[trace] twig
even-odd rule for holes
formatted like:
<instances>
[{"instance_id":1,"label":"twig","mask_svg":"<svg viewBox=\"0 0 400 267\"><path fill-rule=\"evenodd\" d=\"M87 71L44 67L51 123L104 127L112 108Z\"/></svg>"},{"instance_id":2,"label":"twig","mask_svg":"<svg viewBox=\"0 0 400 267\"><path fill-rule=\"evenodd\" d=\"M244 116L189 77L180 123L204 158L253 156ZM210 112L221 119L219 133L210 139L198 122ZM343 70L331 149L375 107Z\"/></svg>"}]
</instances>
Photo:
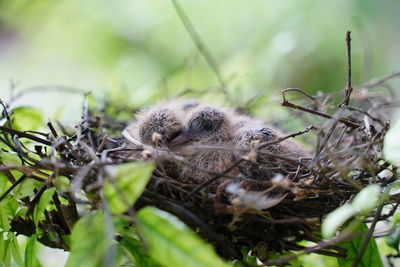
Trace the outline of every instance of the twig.
<instances>
[{"instance_id":1,"label":"twig","mask_svg":"<svg viewBox=\"0 0 400 267\"><path fill-rule=\"evenodd\" d=\"M400 77L400 72L396 72L392 74L378 80L374 82L367 84L361 85L360 88L370 89L384 84L388 81L394 78L399 77Z\"/></svg>"},{"instance_id":2,"label":"twig","mask_svg":"<svg viewBox=\"0 0 400 267\"><path fill-rule=\"evenodd\" d=\"M10 116L10 115L7 109L8 107L6 103L4 103L0 98L0 104L3 108L3 113L5 114L9 127L13 128L12 127L12 122Z\"/></svg>"},{"instance_id":3,"label":"twig","mask_svg":"<svg viewBox=\"0 0 400 267\"><path fill-rule=\"evenodd\" d=\"M47 125L52 133L55 139L58 138L58 134L54 127L53 126L51 122L48 122Z\"/></svg>"},{"instance_id":4,"label":"twig","mask_svg":"<svg viewBox=\"0 0 400 267\"><path fill-rule=\"evenodd\" d=\"M256 149L261 149L274 144L279 143L287 139L301 135L308 132L313 129L315 129L317 128L312 125L306 128L306 129L302 131L298 131L298 132L287 135L281 138L276 139L278 140L262 143L257 146L256 145Z\"/></svg>"},{"instance_id":5,"label":"twig","mask_svg":"<svg viewBox=\"0 0 400 267\"><path fill-rule=\"evenodd\" d=\"M354 111L356 111L365 115L378 123L382 126L384 126L384 124L381 119L379 119L371 115L367 112L355 107L349 106L341 106L344 108Z\"/></svg>"},{"instance_id":6,"label":"twig","mask_svg":"<svg viewBox=\"0 0 400 267\"><path fill-rule=\"evenodd\" d=\"M11 134L16 135L19 137L22 137L27 138L40 143L50 146L52 145L52 142L49 141L33 135L20 131L4 126L0 126L0 130L4 132L7 132Z\"/></svg>"},{"instance_id":7,"label":"twig","mask_svg":"<svg viewBox=\"0 0 400 267\"><path fill-rule=\"evenodd\" d=\"M383 202L379 207L376 212L372 223L371 224L367 233L364 237L363 243L362 244L358 251L357 255L352 264L352 267L356 267L361 261L362 257L364 253L373 234L375 228L378 221L384 205Z\"/></svg>"},{"instance_id":8,"label":"twig","mask_svg":"<svg viewBox=\"0 0 400 267\"><path fill-rule=\"evenodd\" d=\"M18 99L25 95L33 93L45 92L49 92L53 91L54 92L61 92L75 94L79 94L83 95L88 93L88 91L84 91L78 88L71 87L59 85L56 85L52 86L37 86L28 88L23 90L18 93L12 98L11 99L11 103L15 102Z\"/></svg>"},{"instance_id":9,"label":"twig","mask_svg":"<svg viewBox=\"0 0 400 267\"><path fill-rule=\"evenodd\" d=\"M12 184L10 188L0 196L0 202L12 191L15 187L24 181L27 177L26 175L22 175L14 184Z\"/></svg>"},{"instance_id":10,"label":"twig","mask_svg":"<svg viewBox=\"0 0 400 267\"><path fill-rule=\"evenodd\" d=\"M64 230L66 231L66 234L70 234L70 229L67 222L63 212L62 205L58 197L57 191L56 193L55 191L52 197L54 203L56 207L58 212L57 214L59 218Z\"/></svg>"},{"instance_id":11,"label":"twig","mask_svg":"<svg viewBox=\"0 0 400 267\"><path fill-rule=\"evenodd\" d=\"M346 107L349 103L350 97L353 90L351 80L351 36L350 38L351 31L347 31L346 34L346 52L347 68L346 85L345 92L345 96L343 100L339 105L339 107L346 105Z\"/></svg>"},{"instance_id":12,"label":"twig","mask_svg":"<svg viewBox=\"0 0 400 267\"><path fill-rule=\"evenodd\" d=\"M285 92L287 92L287 90L285 89L281 91L283 100L281 101L281 105L284 106L300 110L316 115L326 118L330 119L335 118L331 115L326 113L324 113L307 108L294 104L288 101L285 97ZM338 121L352 128L358 128L361 126L349 120L343 118L339 118Z\"/></svg>"},{"instance_id":13,"label":"twig","mask_svg":"<svg viewBox=\"0 0 400 267\"><path fill-rule=\"evenodd\" d=\"M337 237L332 239L329 241L323 241L319 242L316 246L309 247L298 253L276 259L269 261L265 262L262 266L278 265L278 266L283 264L304 254L306 254L322 250L323 249L328 248L336 244L344 241L349 239L352 235L349 233L343 233Z\"/></svg>"},{"instance_id":14,"label":"twig","mask_svg":"<svg viewBox=\"0 0 400 267\"><path fill-rule=\"evenodd\" d=\"M39 190L35 195L30 204L25 212L25 217L28 217L33 211L35 206L38 202L40 199L40 198L45 191L48 187L48 185L50 184L46 183L42 185Z\"/></svg>"},{"instance_id":15,"label":"twig","mask_svg":"<svg viewBox=\"0 0 400 267\"><path fill-rule=\"evenodd\" d=\"M288 88L284 89L285 94L287 92L297 92L305 96L314 101L317 105L321 105L322 104L319 100L319 99L307 93L301 89L299 88Z\"/></svg>"},{"instance_id":16,"label":"twig","mask_svg":"<svg viewBox=\"0 0 400 267\"><path fill-rule=\"evenodd\" d=\"M101 143L100 144L97 149L96 154L98 154L102 152L108 139L108 137L106 134L102 139Z\"/></svg>"}]
</instances>

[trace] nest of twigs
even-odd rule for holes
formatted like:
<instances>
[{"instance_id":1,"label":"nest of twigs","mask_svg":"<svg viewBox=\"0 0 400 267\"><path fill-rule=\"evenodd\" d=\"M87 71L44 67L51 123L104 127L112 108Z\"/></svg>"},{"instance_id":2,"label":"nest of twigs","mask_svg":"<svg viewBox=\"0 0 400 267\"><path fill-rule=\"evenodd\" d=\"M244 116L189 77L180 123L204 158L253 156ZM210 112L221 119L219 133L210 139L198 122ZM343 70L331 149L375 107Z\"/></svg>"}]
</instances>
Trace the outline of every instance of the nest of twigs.
<instances>
[{"instance_id":1,"label":"nest of twigs","mask_svg":"<svg viewBox=\"0 0 400 267\"><path fill-rule=\"evenodd\" d=\"M309 96L300 89L287 89L283 91L283 106L293 108L299 118L303 118L306 125L312 116L314 124L307 129L270 142L278 143L288 138L303 136L313 141L311 157L307 163L299 162L296 170L288 173L284 177L262 181L243 177L237 178L242 184L246 194L257 194L261 197L279 195L281 199L269 208L263 210L241 205L240 198L244 196L239 194L232 198L220 181L235 180L227 171L212 174L212 178L200 184L185 184L173 177L168 176L160 169L156 169L147 187L137 202L135 208L152 205L176 215L209 242L214 244L219 254L228 259L240 259L244 247L256 252L259 259L267 259L270 252L281 252L291 250L306 250L332 256L343 257L346 252L333 244L311 248L300 247L297 241L308 240L317 243L321 241L320 228L323 217L350 199L368 184L379 183L384 186L396 179L394 175L390 177L382 177L378 174L388 167L381 154L383 139L388 127L386 107L391 108L393 97L384 93L375 94L371 89L387 82L385 78L377 82L353 90L351 105L344 103L335 108L323 102L328 97L333 100L334 95ZM12 117L4 103L3 115L8 120L9 126L1 126L1 140L7 146L2 149L15 152L22 162L22 166L10 166L2 165L1 170L14 184L1 198L2 199L26 178L33 178L44 183L33 199L22 199L29 215L41 194L48 187L52 177L63 175L72 181L70 190L59 194L70 202L68 206L63 206L56 196L52 198L58 210L53 210L46 218L48 225L41 225L44 232L58 236L69 234L73 224L77 219L77 204L86 204L95 209L100 207L101 200L96 193L105 179L103 170L106 166L135 161L129 141L119 135L129 122L115 120L107 115L107 108L95 111L85 108L82 120L73 133L60 127L59 133L50 122L48 132L23 132L12 128ZM34 222L17 217L13 219L12 230L20 234L31 235L35 232ZM50 247L66 248L61 238L57 240L44 235L40 241ZM298 93L306 98L300 105L286 100L287 92ZM74 194L81 188L93 197L83 202ZM20 141L23 137L35 143L34 150L26 148ZM171 151L162 150L159 157L153 159L161 162L161 157L174 156ZM16 181L9 170L17 170L25 174ZM378 221L387 218L390 214L378 216ZM327 111L336 108L335 115L329 115ZM48 181L40 178L45 170ZM144 149L136 145L134 153ZM258 150L249 148L249 154ZM322 117L317 122L313 116Z\"/></svg>"}]
</instances>

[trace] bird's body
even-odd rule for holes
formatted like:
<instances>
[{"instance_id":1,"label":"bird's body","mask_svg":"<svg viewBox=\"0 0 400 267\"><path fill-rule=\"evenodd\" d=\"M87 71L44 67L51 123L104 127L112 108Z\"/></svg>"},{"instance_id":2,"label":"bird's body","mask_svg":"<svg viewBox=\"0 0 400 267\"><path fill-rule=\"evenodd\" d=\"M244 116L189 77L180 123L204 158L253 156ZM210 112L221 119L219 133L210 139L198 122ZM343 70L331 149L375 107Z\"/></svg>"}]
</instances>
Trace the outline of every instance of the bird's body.
<instances>
[{"instance_id":1,"label":"bird's body","mask_svg":"<svg viewBox=\"0 0 400 267\"><path fill-rule=\"evenodd\" d=\"M189 113L185 121L185 127L182 133L187 142L193 149L183 154L188 164L180 164L179 175L181 180L192 183L200 183L209 179L217 173L223 172L227 168L234 162L235 158L234 152L215 149L216 150L207 150L195 149L203 145L212 146L231 146L232 144L235 128L229 116L222 109L212 106L198 106Z\"/></svg>"},{"instance_id":2,"label":"bird's body","mask_svg":"<svg viewBox=\"0 0 400 267\"><path fill-rule=\"evenodd\" d=\"M245 176L260 180L265 180L273 178L277 174L283 174L285 175L296 170L299 165L295 162L300 159L308 156L307 152L300 147L298 143L290 139L286 139L280 142L273 143L286 136L280 129L266 123L260 119L242 115L242 117L238 117L240 126L237 130L234 140L234 143L240 147L250 149L255 149L259 151L254 154L254 157L246 157L247 152L238 152L237 157L244 157L246 158L239 166L241 173Z\"/></svg>"},{"instance_id":3,"label":"bird's body","mask_svg":"<svg viewBox=\"0 0 400 267\"><path fill-rule=\"evenodd\" d=\"M173 164L173 168L177 173L179 181L186 183L201 183L208 180L217 173L223 172L237 160L243 158L238 167L231 170L229 174L260 180L268 180L278 173L287 174L297 168L296 160L307 155L295 141L288 140L262 147L252 158L248 156L250 151L267 142L275 141L284 136L282 132L259 119L238 113L232 109L208 105L201 105L194 101L169 101L140 112L137 117L137 121L130 126L129 130L134 137L139 139L142 143L154 146L165 146L184 158L183 162ZM226 149L201 149L202 146L214 147L240 147L238 151Z\"/></svg>"}]
</instances>

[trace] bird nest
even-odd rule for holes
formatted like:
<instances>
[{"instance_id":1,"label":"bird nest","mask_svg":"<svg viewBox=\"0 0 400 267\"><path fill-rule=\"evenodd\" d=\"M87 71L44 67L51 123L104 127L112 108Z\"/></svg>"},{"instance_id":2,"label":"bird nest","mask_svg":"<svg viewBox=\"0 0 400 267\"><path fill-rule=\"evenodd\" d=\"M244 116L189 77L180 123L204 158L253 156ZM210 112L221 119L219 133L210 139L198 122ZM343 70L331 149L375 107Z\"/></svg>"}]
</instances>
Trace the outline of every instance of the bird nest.
<instances>
[{"instance_id":1,"label":"bird nest","mask_svg":"<svg viewBox=\"0 0 400 267\"><path fill-rule=\"evenodd\" d=\"M301 250L339 257L344 257L345 251L333 243L307 248L301 246L298 241L306 240L318 243L322 240L320 232L322 218L349 200L365 186L372 183L379 183L384 186L394 181L395 176L379 175L390 166L382 157L381 151L385 134L389 126L387 119L388 110L394 106L391 92L373 91L395 76L390 76L373 83L353 89L351 106L348 102L350 92L340 105L329 105L339 98L336 94L312 96L299 89L287 89L282 91L282 106L290 108L297 121L309 126L300 131L290 134L280 134L265 141L251 142L246 146L237 147L234 143L210 144L203 143L190 146L181 146L175 150L163 145L154 146L144 143L129 131L129 122L118 120L107 112L112 108L105 105L102 109L92 110L85 106L82 120L72 133L60 125L58 131L48 122L49 132L23 132L12 128L13 117L5 103L3 114L8 122L8 126L1 126L1 139L7 150L15 152L22 161L22 166L2 166L2 171L13 183L12 187L2 196L1 200L26 178L36 179L44 183L32 199L26 198L21 200L30 212L49 183L36 175L43 172L67 177L72 183L71 188L60 194L70 202L67 207L52 198L59 209L53 210L47 219L52 227L41 227L45 233L54 232L60 236L70 233L71 226L77 219L77 206L81 203L96 209L100 207L101 200L98 191L106 177L103 170L109 165L118 165L126 162L150 160L158 163L149 183L135 205L134 210L150 205L174 214L200 234L204 239L213 244L220 255L228 259L242 259L243 248L252 251L262 260L266 260L274 252ZM231 163L218 170L203 168L187 159L189 154L203 150L209 153L227 151L233 155ZM294 138L301 139L304 144L308 144L309 151L301 157L294 158L289 147L285 154L273 149ZM257 167L259 157L275 162L274 170L264 177L245 174L243 166ZM12 230L20 234L31 235L36 231L33 222L16 216L12 223ZM201 180L183 179L179 166L184 166L196 173L206 173ZM50 247L66 248L63 244L44 236L39 241ZM81 202L75 194L81 189L93 197ZM35 144L34 151L23 144L21 138L29 139ZM9 170L17 170L25 174L16 181ZM287 94L297 94L302 98L288 100ZM386 219L388 215L378 216L378 220ZM136 110L124 109L132 115Z\"/></svg>"}]
</instances>

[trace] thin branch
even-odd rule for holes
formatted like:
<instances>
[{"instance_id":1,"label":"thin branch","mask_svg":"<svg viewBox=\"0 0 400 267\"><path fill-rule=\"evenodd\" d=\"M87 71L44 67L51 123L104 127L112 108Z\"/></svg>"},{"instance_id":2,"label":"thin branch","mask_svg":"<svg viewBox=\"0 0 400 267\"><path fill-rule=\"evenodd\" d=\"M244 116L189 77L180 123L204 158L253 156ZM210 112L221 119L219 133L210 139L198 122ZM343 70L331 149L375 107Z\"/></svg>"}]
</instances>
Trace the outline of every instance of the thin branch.
<instances>
[{"instance_id":1,"label":"thin branch","mask_svg":"<svg viewBox=\"0 0 400 267\"><path fill-rule=\"evenodd\" d=\"M269 261L265 262L262 266L281 265L293 259L297 258L302 255L322 250L323 249L329 248L334 245L341 242L345 241L351 238L351 234L347 233L343 233L337 237L332 239L328 241L323 241L319 242L316 246L309 247L298 253L292 254L291 255L279 258Z\"/></svg>"},{"instance_id":2,"label":"thin branch","mask_svg":"<svg viewBox=\"0 0 400 267\"><path fill-rule=\"evenodd\" d=\"M375 228L378 221L384 205L382 203L377 210L374 217L373 221L371 224L367 233L364 237L363 242L361 246L358 251L357 255L352 264L352 267L356 267L361 261L363 255L366 249L373 234Z\"/></svg>"},{"instance_id":3,"label":"thin branch","mask_svg":"<svg viewBox=\"0 0 400 267\"><path fill-rule=\"evenodd\" d=\"M52 133L54 137L54 138L58 138L58 134L51 122L48 122L47 125Z\"/></svg>"},{"instance_id":4,"label":"thin branch","mask_svg":"<svg viewBox=\"0 0 400 267\"><path fill-rule=\"evenodd\" d=\"M14 184L12 184L10 188L0 196L0 202L17 186L24 181L27 177L26 175L22 175Z\"/></svg>"},{"instance_id":5,"label":"thin branch","mask_svg":"<svg viewBox=\"0 0 400 267\"><path fill-rule=\"evenodd\" d=\"M27 210L25 212L25 217L28 217L33 211L35 206L38 202L40 199L40 198L45 191L48 187L48 183L44 183L46 184L43 184L35 195L34 197L27 208Z\"/></svg>"},{"instance_id":6,"label":"thin branch","mask_svg":"<svg viewBox=\"0 0 400 267\"><path fill-rule=\"evenodd\" d=\"M335 117L329 114L325 113L324 113L307 108L294 104L288 101L285 96L285 92L287 92L287 90L286 89L281 91L283 100L281 101L281 105L287 107L300 110L316 115L326 118L331 119ZM349 120L343 118L339 118L338 121L352 128L358 128L361 126Z\"/></svg>"},{"instance_id":7,"label":"thin branch","mask_svg":"<svg viewBox=\"0 0 400 267\"><path fill-rule=\"evenodd\" d=\"M351 80L351 39L350 34L351 36L351 31L347 31L346 34L346 52L347 70L346 81L345 96L343 100L339 105L340 107L344 105L346 105L346 107L349 103L350 97L353 90Z\"/></svg>"},{"instance_id":8,"label":"thin branch","mask_svg":"<svg viewBox=\"0 0 400 267\"><path fill-rule=\"evenodd\" d=\"M33 140L34 141L50 146L52 145L52 142L49 141L33 135L20 131L4 126L0 126L0 130L11 134L16 135L21 138L22 137Z\"/></svg>"},{"instance_id":9,"label":"thin branch","mask_svg":"<svg viewBox=\"0 0 400 267\"><path fill-rule=\"evenodd\" d=\"M71 87L59 85L49 86L51 85L46 85L44 86L38 86L30 87L21 91L15 95L14 96L11 100L11 103L15 102L18 99L28 94L34 93L47 92L59 92L75 94L83 95L88 93L89 92L78 88Z\"/></svg>"},{"instance_id":10,"label":"thin branch","mask_svg":"<svg viewBox=\"0 0 400 267\"><path fill-rule=\"evenodd\" d=\"M369 83L360 86L360 88L370 89L384 84L388 81L394 78L400 77L400 72L396 72L392 74L391 74L376 81L368 84Z\"/></svg>"},{"instance_id":11,"label":"thin branch","mask_svg":"<svg viewBox=\"0 0 400 267\"><path fill-rule=\"evenodd\" d=\"M297 136L302 135L308 132L313 129L315 129L317 128L312 125L306 128L306 129L302 131L298 131L298 132L287 135L281 138L276 139L278 140L262 143L257 146L256 145L256 149L261 149L274 144L279 143L287 139L296 137Z\"/></svg>"}]
</instances>

